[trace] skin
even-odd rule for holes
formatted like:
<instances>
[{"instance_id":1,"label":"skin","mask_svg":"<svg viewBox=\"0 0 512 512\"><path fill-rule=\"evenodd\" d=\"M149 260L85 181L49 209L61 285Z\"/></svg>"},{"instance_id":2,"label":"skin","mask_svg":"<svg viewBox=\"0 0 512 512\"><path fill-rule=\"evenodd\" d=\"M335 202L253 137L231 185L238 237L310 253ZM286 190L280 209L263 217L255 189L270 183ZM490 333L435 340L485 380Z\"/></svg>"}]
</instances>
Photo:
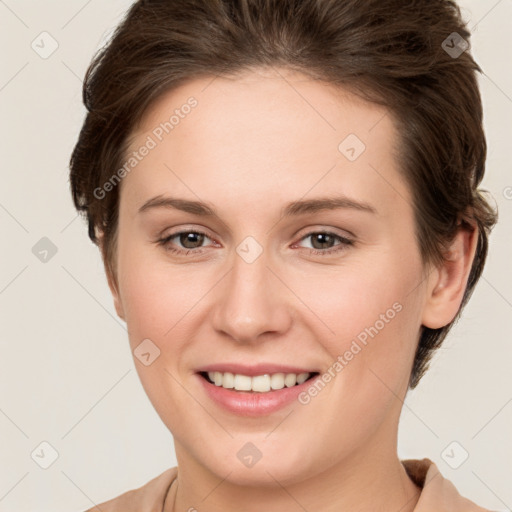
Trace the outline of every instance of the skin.
<instances>
[{"instance_id":1,"label":"skin","mask_svg":"<svg viewBox=\"0 0 512 512\"><path fill-rule=\"evenodd\" d=\"M352 510L414 510L421 490L409 479L397 456L398 421L405 396L421 324L436 329L449 323L459 310L476 246L476 232L459 230L444 264L436 268L423 267L415 237L411 194L399 171L394 152L398 139L390 113L343 90L284 69L257 69L235 77L196 79L164 95L148 110L133 135L131 151L141 147L155 128L193 95L199 103L122 181L115 276L106 271L118 315L126 321L132 351L147 337L160 348L160 355L149 367L134 359L143 387L162 420L173 434L179 470L175 510L243 511ZM201 365L229 360L249 364L265 360L326 371L364 329L371 326L397 302L403 308L306 406L296 402L267 416L247 419L221 409L206 396L194 371ZM326 210L284 219L282 212L290 201L342 195L371 204L378 214L346 208ZM217 214L206 218L168 207L137 212L148 199L161 195L206 202ZM352 163L337 148L349 133L357 134L367 149ZM235 249L249 235L259 243L263 252L253 263L247 263ZM262 452L262 459L249 469L238 460L237 451L250 441ZM155 241L186 229L205 231L209 236L188 241L175 236L165 247ZM354 240L352 245L341 246L336 237L323 249L314 233L327 231ZM194 248L187 255L170 253L170 248ZM311 250L340 249L329 255L311 254Z\"/></svg>"}]
</instances>

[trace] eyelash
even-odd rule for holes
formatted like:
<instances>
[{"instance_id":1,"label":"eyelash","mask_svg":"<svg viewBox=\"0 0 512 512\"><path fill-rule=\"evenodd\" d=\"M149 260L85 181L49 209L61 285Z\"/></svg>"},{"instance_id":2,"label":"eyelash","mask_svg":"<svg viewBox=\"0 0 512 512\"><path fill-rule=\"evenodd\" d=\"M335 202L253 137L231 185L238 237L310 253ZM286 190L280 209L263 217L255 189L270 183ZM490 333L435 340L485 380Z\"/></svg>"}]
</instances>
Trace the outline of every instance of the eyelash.
<instances>
[{"instance_id":1,"label":"eyelash","mask_svg":"<svg viewBox=\"0 0 512 512\"><path fill-rule=\"evenodd\" d=\"M340 241L340 243L331 248L324 250L313 249L305 248L309 250L310 254L323 256L335 254L345 250L354 244L354 241L329 231L312 231L301 238L300 241L304 240L316 234L323 234L331 236ZM187 255L190 253L199 254L203 252L201 248L189 249L180 249L169 247L168 246L171 240L183 234L189 234L191 233L205 236L205 237L210 238L205 232L198 230L184 230L172 234L164 238L157 240L156 243L160 246L164 247L166 251L172 254Z\"/></svg>"}]
</instances>

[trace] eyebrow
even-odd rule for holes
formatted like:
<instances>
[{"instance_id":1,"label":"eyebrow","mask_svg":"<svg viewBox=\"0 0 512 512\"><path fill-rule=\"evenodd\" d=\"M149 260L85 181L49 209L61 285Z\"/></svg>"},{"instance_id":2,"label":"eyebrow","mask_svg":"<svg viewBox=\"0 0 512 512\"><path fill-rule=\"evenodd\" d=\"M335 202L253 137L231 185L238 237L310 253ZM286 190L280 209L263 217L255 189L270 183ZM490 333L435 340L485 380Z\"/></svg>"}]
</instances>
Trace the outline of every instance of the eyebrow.
<instances>
[{"instance_id":1,"label":"eyebrow","mask_svg":"<svg viewBox=\"0 0 512 512\"><path fill-rule=\"evenodd\" d=\"M327 210L344 209L351 209L374 214L378 214L377 209L368 203L355 200L345 196L339 196L335 197L329 197L295 201L288 203L284 209L283 217L295 216ZM160 195L152 198L145 202L139 209L139 213L158 208L175 209L199 216L217 216L216 212L213 208L202 202L164 196Z\"/></svg>"}]
</instances>

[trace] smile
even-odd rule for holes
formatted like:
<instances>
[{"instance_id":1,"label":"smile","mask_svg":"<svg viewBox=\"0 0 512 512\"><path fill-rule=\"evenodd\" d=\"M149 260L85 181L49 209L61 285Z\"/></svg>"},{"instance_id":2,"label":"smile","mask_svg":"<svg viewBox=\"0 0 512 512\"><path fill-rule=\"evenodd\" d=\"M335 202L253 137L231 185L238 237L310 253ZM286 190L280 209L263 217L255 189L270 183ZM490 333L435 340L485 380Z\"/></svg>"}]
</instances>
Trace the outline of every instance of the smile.
<instances>
[{"instance_id":1,"label":"smile","mask_svg":"<svg viewBox=\"0 0 512 512\"><path fill-rule=\"evenodd\" d=\"M240 367L240 365L223 365L230 366L231 372L224 368L220 371L209 368L200 369L195 374L203 391L211 402L225 411L238 416L257 417L269 415L285 407L293 405L297 400L298 395L315 382L320 376L319 372L306 372L302 370L294 374L289 367L286 372L277 370L284 370L283 366L270 369L267 364L267 374L263 368L251 367ZM247 373L238 373L234 370L237 366L239 371L245 369Z\"/></svg>"}]
</instances>

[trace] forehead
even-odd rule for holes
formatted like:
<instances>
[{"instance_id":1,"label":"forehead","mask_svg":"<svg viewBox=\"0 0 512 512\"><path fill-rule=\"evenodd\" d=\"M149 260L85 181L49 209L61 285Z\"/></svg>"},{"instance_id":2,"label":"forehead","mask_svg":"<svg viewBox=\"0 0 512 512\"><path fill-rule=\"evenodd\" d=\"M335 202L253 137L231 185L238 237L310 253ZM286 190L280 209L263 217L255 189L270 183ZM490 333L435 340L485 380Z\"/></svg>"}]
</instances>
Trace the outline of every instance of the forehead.
<instances>
[{"instance_id":1,"label":"forehead","mask_svg":"<svg viewBox=\"0 0 512 512\"><path fill-rule=\"evenodd\" d=\"M394 152L398 139L391 115L384 107L367 102L345 90L296 72L280 69L260 69L229 77L206 77L193 80L161 96L146 112L133 135L130 151L134 151L150 137L156 145L126 178L130 195L139 201L150 193L162 193L166 187L186 191L185 184L193 191L210 191L212 195L235 196L241 199L272 192L275 200L296 199L311 190L324 193L337 188L342 193L358 195L361 200L380 189L376 202L393 201L408 193L399 176Z\"/></svg>"},{"instance_id":2,"label":"forehead","mask_svg":"<svg viewBox=\"0 0 512 512\"><path fill-rule=\"evenodd\" d=\"M321 142L337 156L339 140L349 133L353 133L368 141L373 130L379 125L380 142L390 143L395 134L390 115L384 107L366 101L347 90L291 70L258 68L231 76L209 76L192 80L160 97L147 111L143 117L137 131L149 133L182 109L188 111L187 103L192 97L198 103L190 112L173 121L172 133L185 139L192 135L220 148L226 144L225 132L231 130L230 136L240 142L245 142L256 151L261 147L287 149L291 146L297 151L295 143L304 138ZM273 137L277 131L280 135L278 141ZM192 118L192 122L185 122L188 117Z\"/></svg>"}]
</instances>

